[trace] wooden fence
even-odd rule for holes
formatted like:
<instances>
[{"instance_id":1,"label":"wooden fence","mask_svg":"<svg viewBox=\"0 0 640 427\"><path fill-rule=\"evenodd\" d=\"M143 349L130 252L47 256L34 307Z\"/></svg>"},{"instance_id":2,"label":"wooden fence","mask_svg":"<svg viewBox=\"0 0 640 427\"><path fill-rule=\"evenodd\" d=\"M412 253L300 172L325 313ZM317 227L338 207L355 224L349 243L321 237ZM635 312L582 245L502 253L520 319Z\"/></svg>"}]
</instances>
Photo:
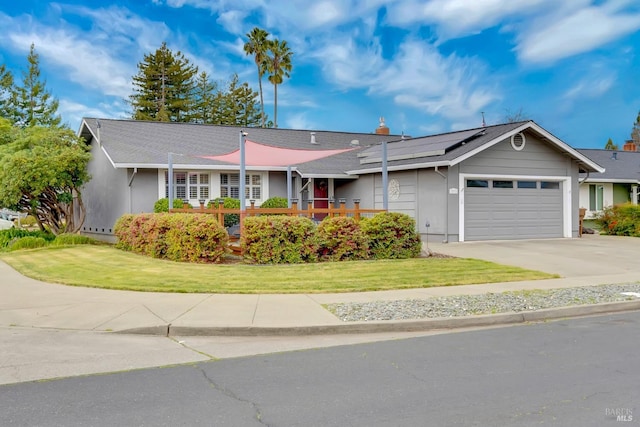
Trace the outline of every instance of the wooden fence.
<instances>
[{"instance_id":1,"label":"wooden fence","mask_svg":"<svg viewBox=\"0 0 640 427\"><path fill-rule=\"evenodd\" d=\"M321 219L327 216L332 217L348 216L353 217L357 222L363 215L374 214L386 211L381 209L364 209L360 208L360 199L353 199L354 208L346 208L346 199L339 199L337 207L330 202L328 208L314 208L310 200L306 209L300 209L297 199L293 199L291 208L263 208L255 206L255 201L250 201L250 206L246 207L244 216L272 215L276 214L294 216L303 216L314 219ZM188 213L205 213L217 215L218 220L220 224L224 224L224 214L232 214L241 215L240 209L224 208L222 199L216 207L206 208L204 200L200 200L200 206L196 208L188 208L188 202L184 203L183 208L173 208L169 211L173 213L179 212Z\"/></svg>"}]
</instances>

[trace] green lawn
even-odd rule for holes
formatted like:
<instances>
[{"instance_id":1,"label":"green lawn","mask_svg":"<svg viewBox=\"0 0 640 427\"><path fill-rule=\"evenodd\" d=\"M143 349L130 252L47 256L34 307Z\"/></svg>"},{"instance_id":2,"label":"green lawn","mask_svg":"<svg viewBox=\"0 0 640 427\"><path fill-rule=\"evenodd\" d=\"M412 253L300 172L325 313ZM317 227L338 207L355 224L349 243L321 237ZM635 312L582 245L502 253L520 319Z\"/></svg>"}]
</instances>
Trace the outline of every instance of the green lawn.
<instances>
[{"instance_id":1,"label":"green lawn","mask_svg":"<svg viewBox=\"0 0 640 427\"><path fill-rule=\"evenodd\" d=\"M79 286L124 290L201 293L308 293L353 292L486 283L555 278L559 276L472 259L452 258L422 258L403 260L362 261L290 265L200 264L180 263L155 259L122 251L109 246L78 245L69 247L53 247L4 253L0 254L0 259L28 277L48 282Z\"/></svg>"}]
</instances>

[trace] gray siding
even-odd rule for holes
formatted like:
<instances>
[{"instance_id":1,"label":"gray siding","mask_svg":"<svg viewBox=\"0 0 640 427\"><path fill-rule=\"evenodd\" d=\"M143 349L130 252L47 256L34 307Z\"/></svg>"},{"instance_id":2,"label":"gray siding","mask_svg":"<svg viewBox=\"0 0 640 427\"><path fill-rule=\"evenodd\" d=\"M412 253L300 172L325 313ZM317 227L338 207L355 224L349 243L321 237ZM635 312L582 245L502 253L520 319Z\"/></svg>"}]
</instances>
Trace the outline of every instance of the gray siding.
<instances>
[{"instance_id":1,"label":"gray siding","mask_svg":"<svg viewBox=\"0 0 640 427\"><path fill-rule=\"evenodd\" d=\"M114 168L105 154L95 141L90 141L92 158L88 165L88 171L92 178L83 188L82 193L86 211L86 217L81 231L96 238L111 239L115 222L129 208L129 198L126 190L128 183L127 171Z\"/></svg>"},{"instance_id":2,"label":"gray siding","mask_svg":"<svg viewBox=\"0 0 640 427\"><path fill-rule=\"evenodd\" d=\"M274 197L287 197L287 176L286 172L269 172L269 198ZM296 198L295 193L292 197Z\"/></svg>"},{"instance_id":3,"label":"gray siding","mask_svg":"<svg viewBox=\"0 0 640 427\"><path fill-rule=\"evenodd\" d=\"M539 140L531 134L526 133L526 143L523 151L515 151L510 144L510 139L506 139L490 148L466 160L460 164L460 173L468 173L506 175L566 176L570 174L570 168L565 157L549 145Z\"/></svg>"},{"instance_id":4,"label":"gray siding","mask_svg":"<svg viewBox=\"0 0 640 427\"><path fill-rule=\"evenodd\" d=\"M153 212L154 205L158 198L158 192L159 186L157 169L139 169L137 173L133 178L130 188L125 189L129 195L129 207L124 213L138 213ZM130 169L127 171L129 180L134 172Z\"/></svg>"}]
</instances>

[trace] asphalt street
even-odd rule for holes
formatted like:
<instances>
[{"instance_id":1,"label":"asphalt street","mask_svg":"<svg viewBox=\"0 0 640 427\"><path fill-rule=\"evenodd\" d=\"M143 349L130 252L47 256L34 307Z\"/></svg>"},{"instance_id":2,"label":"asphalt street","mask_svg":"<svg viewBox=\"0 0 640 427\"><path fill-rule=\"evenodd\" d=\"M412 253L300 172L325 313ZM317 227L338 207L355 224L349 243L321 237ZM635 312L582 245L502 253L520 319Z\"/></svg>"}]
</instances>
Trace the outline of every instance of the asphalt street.
<instances>
[{"instance_id":1,"label":"asphalt street","mask_svg":"<svg viewBox=\"0 0 640 427\"><path fill-rule=\"evenodd\" d=\"M446 425L515 426L543 425L586 426L637 425L640 421L640 375L638 369L640 311L618 314L342 346L193 363L177 366L0 386L0 425L95 426L131 425L302 426L440 426ZM190 344L203 353L209 352L208 337L199 337Z\"/></svg>"}]
</instances>

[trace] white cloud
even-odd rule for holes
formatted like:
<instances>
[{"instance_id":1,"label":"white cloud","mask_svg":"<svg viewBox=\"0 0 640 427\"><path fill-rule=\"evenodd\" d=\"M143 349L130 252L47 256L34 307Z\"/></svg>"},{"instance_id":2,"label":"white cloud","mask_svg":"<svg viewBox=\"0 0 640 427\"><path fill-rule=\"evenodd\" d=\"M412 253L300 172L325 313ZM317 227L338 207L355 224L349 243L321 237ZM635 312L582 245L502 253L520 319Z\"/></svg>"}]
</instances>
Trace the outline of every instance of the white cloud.
<instances>
[{"instance_id":1,"label":"white cloud","mask_svg":"<svg viewBox=\"0 0 640 427\"><path fill-rule=\"evenodd\" d=\"M640 30L640 13L627 13L620 11L621 2L610 2L600 6L591 6L580 9L573 9L571 14L560 16L554 21L547 19L540 19L531 25L530 29L519 36L519 42L516 49L521 60L534 63L549 63L581 53L591 51L625 35Z\"/></svg>"},{"instance_id":2,"label":"white cloud","mask_svg":"<svg viewBox=\"0 0 640 427\"><path fill-rule=\"evenodd\" d=\"M372 97L391 96L396 105L414 108L428 114L440 115L449 119L477 117L482 108L500 97L491 87L492 83L483 83L484 65L475 59L457 57L453 55L444 58L434 47L422 42L408 41L401 45L395 57L388 61L382 59L380 47L376 44L361 49L352 41L341 41L315 54L319 58L324 58L323 69L328 76L327 80L343 88L365 88Z\"/></svg>"},{"instance_id":3,"label":"white cloud","mask_svg":"<svg viewBox=\"0 0 640 427\"><path fill-rule=\"evenodd\" d=\"M397 1L388 7L387 19L389 24L402 27L415 24L421 25L435 24L437 28L440 39L446 39L474 34L502 23L505 18L517 15L523 15L547 7L557 7L557 0L520 0L516 1L494 0L433 0L429 1L419 0Z\"/></svg>"},{"instance_id":4,"label":"white cloud","mask_svg":"<svg viewBox=\"0 0 640 427\"><path fill-rule=\"evenodd\" d=\"M317 125L313 121L309 120L306 113L296 113L294 114L288 114L284 120L286 128L293 129L300 129L304 130L309 129L316 129Z\"/></svg>"}]
</instances>

